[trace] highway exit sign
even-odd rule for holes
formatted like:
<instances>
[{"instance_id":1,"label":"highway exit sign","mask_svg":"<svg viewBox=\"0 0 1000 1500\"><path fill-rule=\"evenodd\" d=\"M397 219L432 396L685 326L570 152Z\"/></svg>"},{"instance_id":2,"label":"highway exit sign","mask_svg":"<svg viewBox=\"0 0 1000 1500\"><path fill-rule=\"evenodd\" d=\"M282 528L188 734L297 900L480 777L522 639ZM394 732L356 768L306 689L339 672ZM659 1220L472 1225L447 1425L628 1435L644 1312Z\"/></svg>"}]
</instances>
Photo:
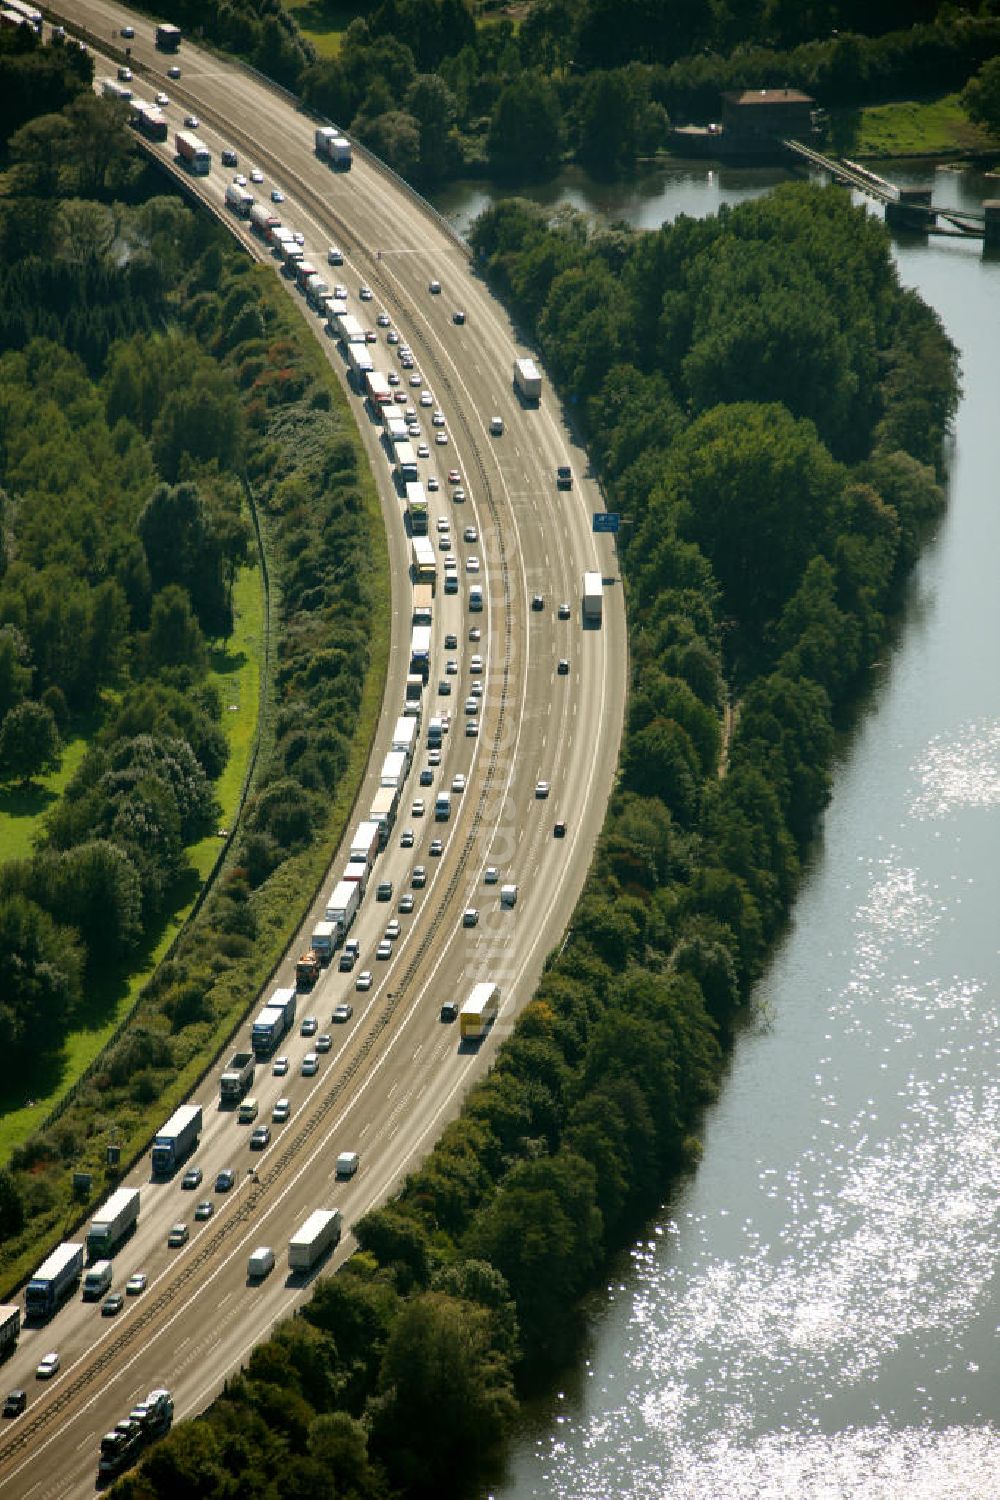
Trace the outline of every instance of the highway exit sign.
<instances>
[{"instance_id":1,"label":"highway exit sign","mask_svg":"<svg viewBox=\"0 0 1000 1500\"><path fill-rule=\"evenodd\" d=\"M618 533L620 525L620 514L611 512L593 513L593 529L595 533L603 532Z\"/></svg>"}]
</instances>

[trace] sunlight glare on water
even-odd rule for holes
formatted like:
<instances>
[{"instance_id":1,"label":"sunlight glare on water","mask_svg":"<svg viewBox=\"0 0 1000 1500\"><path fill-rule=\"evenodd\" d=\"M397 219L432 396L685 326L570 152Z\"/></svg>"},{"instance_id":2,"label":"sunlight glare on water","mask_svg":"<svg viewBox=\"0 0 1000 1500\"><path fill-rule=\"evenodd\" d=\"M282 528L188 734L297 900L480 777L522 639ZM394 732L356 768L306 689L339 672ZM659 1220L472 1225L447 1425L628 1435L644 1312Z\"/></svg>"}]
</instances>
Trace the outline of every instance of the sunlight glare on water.
<instances>
[{"instance_id":1,"label":"sunlight glare on water","mask_svg":"<svg viewBox=\"0 0 1000 1500\"><path fill-rule=\"evenodd\" d=\"M631 1305L617 1367L596 1361L591 1376L601 1382L601 1412L562 1420L559 1439L537 1448L549 1495L585 1500L614 1494L653 1500L792 1500L984 1500L1000 1494L1000 1435L989 1423L996 1397L992 1381L965 1348L965 1335L981 1323L1000 1249L1000 1087L997 1070L997 1007L981 977L943 972L959 916L979 922L963 880L930 883L902 846L944 833L934 868L961 870L962 814L995 810L1000 802L1000 723L979 723L930 743L911 769L898 845L881 839L857 890L846 978L827 999L812 1083L815 1109L809 1142L788 1157L755 1158L755 1176L731 1210L681 1214L634 1248ZM668 1246L683 1241L684 1259L671 1260Z\"/></svg>"}]
</instances>

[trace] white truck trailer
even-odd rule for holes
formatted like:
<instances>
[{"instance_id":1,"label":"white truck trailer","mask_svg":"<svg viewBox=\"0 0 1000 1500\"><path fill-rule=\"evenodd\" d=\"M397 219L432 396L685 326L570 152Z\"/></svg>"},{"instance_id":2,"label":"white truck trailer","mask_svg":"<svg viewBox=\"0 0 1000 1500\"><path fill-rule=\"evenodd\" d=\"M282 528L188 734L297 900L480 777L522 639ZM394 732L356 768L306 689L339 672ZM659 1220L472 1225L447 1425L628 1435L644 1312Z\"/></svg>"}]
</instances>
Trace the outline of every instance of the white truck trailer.
<instances>
[{"instance_id":1,"label":"white truck trailer","mask_svg":"<svg viewBox=\"0 0 1000 1500\"><path fill-rule=\"evenodd\" d=\"M342 1216L339 1209L315 1210L289 1241L288 1262L290 1270L301 1272L309 1271L341 1238Z\"/></svg>"},{"instance_id":2,"label":"white truck trailer","mask_svg":"<svg viewBox=\"0 0 1000 1500\"><path fill-rule=\"evenodd\" d=\"M515 389L524 401L536 404L540 401L542 388L541 376L533 360L527 357L518 357L513 364L513 382Z\"/></svg>"}]
</instances>

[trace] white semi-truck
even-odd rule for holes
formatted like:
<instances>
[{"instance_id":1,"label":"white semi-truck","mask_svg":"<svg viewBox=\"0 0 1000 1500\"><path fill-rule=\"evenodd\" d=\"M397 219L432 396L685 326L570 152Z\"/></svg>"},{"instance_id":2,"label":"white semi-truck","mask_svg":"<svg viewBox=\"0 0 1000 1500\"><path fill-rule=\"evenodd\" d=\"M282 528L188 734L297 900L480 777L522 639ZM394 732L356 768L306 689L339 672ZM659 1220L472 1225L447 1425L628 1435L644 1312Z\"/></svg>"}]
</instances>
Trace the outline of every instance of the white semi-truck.
<instances>
[{"instance_id":1,"label":"white semi-truck","mask_svg":"<svg viewBox=\"0 0 1000 1500\"><path fill-rule=\"evenodd\" d=\"M600 622L602 617L603 583L601 573L594 571L588 571L583 574L583 617L585 621Z\"/></svg>"},{"instance_id":2,"label":"white semi-truck","mask_svg":"<svg viewBox=\"0 0 1000 1500\"><path fill-rule=\"evenodd\" d=\"M178 1108L154 1138L152 1150L152 1171L155 1176L169 1176L198 1143L202 1126L202 1110L200 1105L185 1105Z\"/></svg>"},{"instance_id":3,"label":"white semi-truck","mask_svg":"<svg viewBox=\"0 0 1000 1500\"><path fill-rule=\"evenodd\" d=\"M316 127L314 137L316 154L330 162L336 170L350 171L353 159L351 143L336 126Z\"/></svg>"},{"instance_id":4,"label":"white semi-truck","mask_svg":"<svg viewBox=\"0 0 1000 1500\"><path fill-rule=\"evenodd\" d=\"M534 403L540 402L542 387L541 375L532 359L527 357L520 357L514 360L513 369L513 382L515 389L524 401Z\"/></svg>"},{"instance_id":5,"label":"white semi-truck","mask_svg":"<svg viewBox=\"0 0 1000 1500\"><path fill-rule=\"evenodd\" d=\"M326 920L336 925L338 934L337 943L342 942L353 922L359 906L361 893L357 882L341 880L333 889L328 898L325 913Z\"/></svg>"},{"instance_id":6,"label":"white semi-truck","mask_svg":"<svg viewBox=\"0 0 1000 1500\"><path fill-rule=\"evenodd\" d=\"M289 1241L288 1262L290 1270L301 1272L308 1271L341 1239L342 1215L339 1209L315 1210Z\"/></svg>"},{"instance_id":7,"label":"white semi-truck","mask_svg":"<svg viewBox=\"0 0 1000 1500\"><path fill-rule=\"evenodd\" d=\"M140 1204L140 1192L138 1188L123 1187L115 1191L93 1217L87 1235L87 1249L89 1261L110 1257L129 1234L137 1222Z\"/></svg>"}]
</instances>

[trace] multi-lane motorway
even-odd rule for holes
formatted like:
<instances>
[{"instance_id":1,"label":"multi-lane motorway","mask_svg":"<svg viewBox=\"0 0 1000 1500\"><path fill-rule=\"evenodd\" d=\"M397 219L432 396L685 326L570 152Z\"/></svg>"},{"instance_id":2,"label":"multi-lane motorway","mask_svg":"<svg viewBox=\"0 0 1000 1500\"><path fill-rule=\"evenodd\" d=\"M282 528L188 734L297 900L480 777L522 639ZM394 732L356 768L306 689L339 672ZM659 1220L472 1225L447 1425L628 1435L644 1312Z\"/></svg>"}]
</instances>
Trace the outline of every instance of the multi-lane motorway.
<instances>
[{"instance_id":1,"label":"multi-lane motorway","mask_svg":"<svg viewBox=\"0 0 1000 1500\"><path fill-rule=\"evenodd\" d=\"M591 532L591 513L603 504L547 383L538 409L522 408L510 382L517 344L509 320L473 273L465 250L427 208L360 152L349 174L334 174L313 153L313 123L277 91L185 41L176 58L155 52L151 23L98 0L81 0L68 19L120 50L119 27L134 24L131 59L138 97L169 94L167 160L185 113L197 113L214 170L191 185L219 213L230 172L219 167L224 145L265 174L257 197L282 189L281 221L302 232L310 260L325 267L327 246L339 244L347 262L335 272L365 324L383 309L412 351L423 386L410 389L430 450L420 477L441 476L431 495L431 539L439 543L438 517L447 517L460 592L435 597L431 670L422 719L450 708L454 719L430 786L416 784L429 757L421 744L401 798L400 813L354 927L362 955L353 974L331 967L298 1006L334 1038L315 1077L301 1076L301 1059L313 1044L296 1030L280 1048L290 1059L287 1077L258 1066L254 1091L265 1123L278 1096L290 1098L292 1114L262 1153L248 1150L249 1131L218 1105L217 1068L196 1093L206 1122L194 1161L205 1173L199 1190L151 1181L147 1155L125 1179L143 1190L139 1228L115 1258L115 1287L142 1269L149 1287L113 1319L75 1297L43 1328L26 1328L4 1371L5 1384L28 1389L28 1411L0 1431L0 1491L21 1497L77 1495L93 1488L100 1435L154 1385L169 1386L180 1418L202 1410L269 1328L308 1295L309 1282L288 1279L285 1252L289 1236L315 1207L339 1206L347 1227L394 1190L429 1149L531 995L546 955L560 943L589 864L615 773L627 678L624 610L612 544ZM347 835L367 811L402 698L411 624L408 540L380 428L354 393L349 397L380 487L393 571L393 649L385 700L368 775ZM500 1019L479 1050L461 1050L456 1028L440 1021L440 1003L486 978L500 985ZM582 573L591 568L605 575L603 624L586 630L580 616ZM246 1256L262 1242L275 1247L278 1267L260 1286L247 1285ZM415 897L387 962L374 953L402 893ZM460 772L468 778L447 824L433 821L433 799ZM483 683L478 735L466 736L461 705L475 680ZM344 376L342 352L286 281L335 368ZM307 915L275 983L292 983L294 961L324 902ZM419 390L429 389L444 416L448 444L437 446ZM345 1148L361 1152L360 1172L346 1184L335 1181L334 1158ZM519 887L516 906L502 910L498 886L483 882L487 865ZM377 369L400 369L382 329L372 350ZM60 1353L60 1372L43 1384L33 1371L50 1348ZM167 1231L178 1220L191 1226L186 1246L167 1249ZM573 465L573 489L557 492L553 471L560 462ZM468 612L468 582L484 584L484 613ZM234 1167L237 1185L226 1195L213 1191L216 1173ZM333 1006L344 999L355 1006L347 1025L330 1025ZM446 474L459 469L467 499L455 504ZM456 663L451 697L436 696L449 659ZM210 1220L194 1223L194 1205L205 1197L216 1205ZM329 1271L352 1248L350 1233L321 1269ZM390 904L374 899L379 880L394 882ZM330 885L347 859L344 848L330 861ZM374 973L370 991L354 988L361 969ZM461 926L465 907L480 911L476 928ZM249 249L279 267L239 225ZM411 886L417 864L427 869L426 886ZM505 421L502 437L489 435L494 414ZM466 572L470 553L482 559L479 574ZM469 670L473 653L483 655L482 674ZM357 299L362 282L373 290L372 302ZM535 795L540 779L551 784L546 800ZM410 810L420 795L428 808L422 817ZM553 837L555 821L566 820L566 837Z\"/></svg>"}]
</instances>

